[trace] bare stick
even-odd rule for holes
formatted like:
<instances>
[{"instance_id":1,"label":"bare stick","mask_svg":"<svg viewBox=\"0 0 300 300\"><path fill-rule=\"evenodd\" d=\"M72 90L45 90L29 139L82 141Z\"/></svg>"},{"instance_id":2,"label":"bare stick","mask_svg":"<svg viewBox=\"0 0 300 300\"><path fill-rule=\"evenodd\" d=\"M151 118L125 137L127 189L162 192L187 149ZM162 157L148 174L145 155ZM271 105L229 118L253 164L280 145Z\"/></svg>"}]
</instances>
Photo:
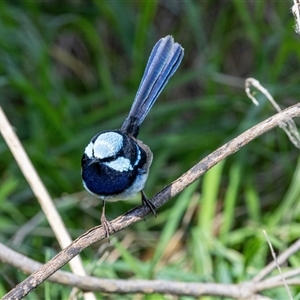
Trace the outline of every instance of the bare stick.
<instances>
[{"instance_id":1,"label":"bare stick","mask_svg":"<svg viewBox=\"0 0 300 300\"><path fill-rule=\"evenodd\" d=\"M145 294L150 293L168 293L172 294L199 297L203 295L213 295L223 297L237 298L239 299L248 297L249 299L270 299L260 295L255 298L255 295L263 291L274 288L283 286L283 284L281 276L276 276L260 282L243 282L239 284L226 284L204 283L193 282L185 283L173 281L157 280L133 280L105 279L88 276L83 277L64 271L58 271L47 279L50 281L74 287L83 290L90 290L108 293L117 293L121 294L132 293L141 293ZM42 264L14 251L8 247L0 243L0 260L11 265L27 274L32 273L40 268ZM286 272L282 274L286 278L298 276L300 272L300 268ZM285 282L290 286L300 286L300 279L289 279Z\"/></svg>"},{"instance_id":2,"label":"bare stick","mask_svg":"<svg viewBox=\"0 0 300 300\"><path fill-rule=\"evenodd\" d=\"M236 152L249 142L278 125L285 120L300 116L300 104L298 103L275 115L248 130L224 145L206 157L175 181L166 187L151 199L152 203L158 208L167 202L168 200L176 195L200 177L209 169L222 160ZM80 253L84 249L92 244L105 238L105 233L101 225L93 228L78 238L70 245L59 253L41 268L32 274L15 288L5 295L3 299L21 299L74 257ZM120 216L111 222L112 226L116 232L121 230L129 226L142 219L151 212L148 207L143 206L134 208L124 215Z\"/></svg>"},{"instance_id":3,"label":"bare stick","mask_svg":"<svg viewBox=\"0 0 300 300\"><path fill-rule=\"evenodd\" d=\"M293 298L290 291L289 286L287 284L277 260L276 254L274 250L270 240L265 230L263 230L263 232L266 238L270 248L274 263L275 263L281 277L281 279L286 289L290 300L293 300Z\"/></svg>"},{"instance_id":4,"label":"bare stick","mask_svg":"<svg viewBox=\"0 0 300 300\"><path fill-rule=\"evenodd\" d=\"M261 85L259 81L254 78L247 78L245 81L245 91L247 95L252 101L255 105L259 106L259 103L254 96L255 92L251 92L251 87L253 87L260 91L268 100L277 111L277 112L281 112L282 110L280 107L266 88ZM295 122L290 118L289 118L277 125L284 130L292 143L298 148L300 149L300 135L297 129Z\"/></svg>"},{"instance_id":5,"label":"bare stick","mask_svg":"<svg viewBox=\"0 0 300 300\"><path fill-rule=\"evenodd\" d=\"M183 295L195 297L199 297L204 295L208 295L233 298L242 299L255 299L256 289L259 284L250 283L232 284L205 283L191 282L187 283L181 282L162 280L139 280L105 279L88 276L85 277L72 274L72 273L59 270L49 278L50 281L70 286L76 287L82 290L89 290L98 291L106 293L116 293L120 294L137 293L150 294L157 293L179 295ZM32 273L43 265L10 249L4 245L0 243L0 255L4 262L10 264L26 273ZM274 285L276 283L270 283Z\"/></svg>"},{"instance_id":6,"label":"bare stick","mask_svg":"<svg viewBox=\"0 0 300 300\"><path fill-rule=\"evenodd\" d=\"M299 251L300 249L300 239L299 239L281 254L279 255L277 259L277 263L280 265L284 263L291 255ZM276 267L276 263L273 261L258 273L253 279L253 281L257 282L260 281L273 271Z\"/></svg>"},{"instance_id":7,"label":"bare stick","mask_svg":"<svg viewBox=\"0 0 300 300\"><path fill-rule=\"evenodd\" d=\"M60 216L56 209L50 196L30 160L26 152L18 138L0 106L0 129L1 133L20 168L40 204L53 231L61 247L64 248L72 242L72 240ZM84 276L86 274L80 257L76 257L75 260L70 262L70 266L74 273ZM88 295L89 299L91 299L92 295Z\"/></svg>"},{"instance_id":8,"label":"bare stick","mask_svg":"<svg viewBox=\"0 0 300 300\"><path fill-rule=\"evenodd\" d=\"M295 277L299 275L300 275L300 268L294 268L289 271L284 272L284 278L287 279L291 277ZM270 277L261 282L267 283L278 282L281 278L281 276L280 275L277 275ZM293 245L292 245L286 250L290 249Z\"/></svg>"}]
</instances>

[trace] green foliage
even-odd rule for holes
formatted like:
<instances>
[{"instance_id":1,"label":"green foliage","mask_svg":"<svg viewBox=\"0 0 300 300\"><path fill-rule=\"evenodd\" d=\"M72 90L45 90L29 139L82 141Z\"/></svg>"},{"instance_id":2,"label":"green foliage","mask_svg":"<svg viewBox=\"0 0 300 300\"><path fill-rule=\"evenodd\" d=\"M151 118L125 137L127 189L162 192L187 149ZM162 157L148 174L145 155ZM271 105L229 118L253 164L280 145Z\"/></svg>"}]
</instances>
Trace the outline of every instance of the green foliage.
<instances>
[{"instance_id":1,"label":"green foliage","mask_svg":"<svg viewBox=\"0 0 300 300\"><path fill-rule=\"evenodd\" d=\"M118 128L128 113L138 87L151 48L160 37L170 34L185 48L185 56L182 64L163 92L141 128L140 139L150 146L154 154L154 160L146 187L146 195L151 196L186 171L202 158L230 139L275 113L265 99L258 95L261 105L256 108L245 95L243 81L246 77L254 77L267 87L283 109L297 102L299 76L298 63L300 54L298 38L293 30L293 18L290 12L291 3L284 1L187 1L50 1L0 1L0 71L1 105L15 129L39 174L53 197L62 216L74 238L100 222L101 202L83 192L80 174L80 159L85 147L94 134L101 130ZM298 152L280 129L275 129L254 141L204 175L203 179L194 184L158 211L158 218L151 217L112 237L112 245L118 254L97 265L101 255L96 244L81 253L87 267L95 276L113 278L166 279L170 280L236 283L253 278L272 258L262 230L266 230L276 251L281 252L299 237L300 193L299 182L300 178ZM0 241L42 262L57 252L59 248L38 204L3 140L0 140ZM48 283L38 288L30 297L51 299L67 297L70 288ZM0 293L7 291L25 277L6 265L0 272ZM107 218L111 219L127 211L140 201L137 196L134 201L110 203L106 206ZM264 294L278 300L288 297L284 288L277 288ZM289 260L290 267L299 266L299 254ZM163 296L149 295L143 299L168 299ZM293 295L299 295L299 288L291 288Z\"/></svg>"}]
</instances>

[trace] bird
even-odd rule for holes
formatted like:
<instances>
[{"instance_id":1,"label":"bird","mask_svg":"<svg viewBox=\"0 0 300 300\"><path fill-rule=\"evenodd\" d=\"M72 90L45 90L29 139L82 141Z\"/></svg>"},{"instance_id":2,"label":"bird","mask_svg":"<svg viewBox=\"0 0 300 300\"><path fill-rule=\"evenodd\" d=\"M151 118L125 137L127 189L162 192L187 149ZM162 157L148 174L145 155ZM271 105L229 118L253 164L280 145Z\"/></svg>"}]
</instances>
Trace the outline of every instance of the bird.
<instances>
[{"instance_id":1,"label":"bird","mask_svg":"<svg viewBox=\"0 0 300 300\"><path fill-rule=\"evenodd\" d=\"M149 57L140 85L128 115L120 128L113 130L107 130L97 133L89 142L84 151L81 161L81 173L83 185L86 190L93 195L103 200L101 219L101 223L105 231L106 237L109 239L111 225L107 220L105 214L105 203L128 199L140 192L143 205L148 207L152 213L156 216L156 206L148 199L143 191L149 172L153 157L153 155L149 147L141 141L137 139L139 132L140 126L170 78L175 72L179 66L184 56L184 48L178 43L174 41L173 36L169 35L158 40L154 46Z\"/></svg>"}]
</instances>

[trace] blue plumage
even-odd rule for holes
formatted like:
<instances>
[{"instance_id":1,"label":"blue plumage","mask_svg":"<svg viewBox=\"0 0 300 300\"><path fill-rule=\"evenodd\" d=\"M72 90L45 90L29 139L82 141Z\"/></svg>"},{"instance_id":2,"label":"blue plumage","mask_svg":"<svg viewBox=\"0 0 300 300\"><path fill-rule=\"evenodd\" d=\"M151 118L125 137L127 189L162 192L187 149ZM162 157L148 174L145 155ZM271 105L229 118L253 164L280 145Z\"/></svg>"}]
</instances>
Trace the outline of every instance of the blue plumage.
<instances>
[{"instance_id":1,"label":"blue plumage","mask_svg":"<svg viewBox=\"0 0 300 300\"><path fill-rule=\"evenodd\" d=\"M134 140L128 135L118 130L106 131L95 136L87 147L82 159L82 175L84 187L91 193L107 201L117 201L121 199L125 200L140 191L144 186L144 182L146 179L141 184L141 179L148 175L146 166L149 159L149 149L139 146L138 142ZM105 153L109 154L108 156L99 158L90 149L96 144L103 145L104 151L98 153ZM107 139L107 135L115 136L115 139L110 139L111 142L121 142L121 145L112 143L111 149L108 149L102 142L102 135Z\"/></svg>"},{"instance_id":2,"label":"blue plumage","mask_svg":"<svg viewBox=\"0 0 300 300\"><path fill-rule=\"evenodd\" d=\"M183 48L178 43L174 43L173 36L168 36L159 40L154 47L151 53L143 76L138 90L130 111L128 116L122 125L121 129L136 136L138 132L139 127L144 120L146 116L157 99L162 90L167 83L169 79L177 69L181 62L184 54Z\"/></svg>"},{"instance_id":3,"label":"blue plumage","mask_svg":"<svg viewBox=\"0 0 300 300\"><path fill-rule=\"evenodd\" d=\"M171 36L168 36L159 40L153 48L149 58L138 90L130 111L127 117L119 130L114 130L101 132L94 136L85 149L81 162L82 169L81 171L84 187L92 194L103 199L104 203L102 212L101 221L108 237L110 225L105 216L105 201L115 201L127 199L141 191L143 204L148 206L151 211L155 214L155 207L145 196L142 190L147 179L149 170L153 156L151 151L147 145L137 139L139 128L167 82L177 69L181 62L184 54L183 48L177 43L176 44Z\"/></svg>"}]
</instances>

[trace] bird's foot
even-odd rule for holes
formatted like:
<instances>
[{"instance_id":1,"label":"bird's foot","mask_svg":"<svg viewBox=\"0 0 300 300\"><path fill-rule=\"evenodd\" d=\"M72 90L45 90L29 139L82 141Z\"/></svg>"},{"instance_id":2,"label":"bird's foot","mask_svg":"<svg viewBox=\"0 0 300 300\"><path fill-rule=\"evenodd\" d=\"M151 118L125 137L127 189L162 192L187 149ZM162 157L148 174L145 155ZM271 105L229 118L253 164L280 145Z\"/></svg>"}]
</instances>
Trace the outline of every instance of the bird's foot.
<instances>
[{"instance_id":1,"label":"bird's foot","mask_svg":"<svg viewBox=\"0 0 300 300\"><path fill-rule=\"evenodd\" d=\"M148 199L143 191L141 191L142 198L142 202L144 206L147 206L151 211L155 217L157 216L156 212L156 208L154 204Z\"/></svg>"}]
</instances>

